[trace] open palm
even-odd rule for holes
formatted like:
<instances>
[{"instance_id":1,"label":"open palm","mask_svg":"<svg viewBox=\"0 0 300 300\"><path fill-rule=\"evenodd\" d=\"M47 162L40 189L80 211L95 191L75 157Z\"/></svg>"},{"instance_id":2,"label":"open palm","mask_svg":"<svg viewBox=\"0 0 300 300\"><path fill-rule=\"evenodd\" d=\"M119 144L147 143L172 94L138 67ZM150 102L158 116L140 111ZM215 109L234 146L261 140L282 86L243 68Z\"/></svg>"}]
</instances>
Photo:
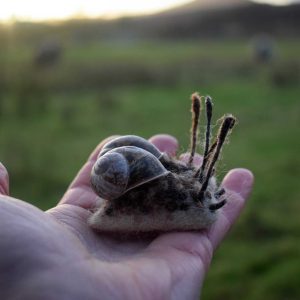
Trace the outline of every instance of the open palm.
<instances>
[{"instance_id":1,"label":"open palm","mask_svg":"<svg viewBox=\"0 0 300 300\"><path fill-rule=\"evenodd\" d=\"M217 221L210 229L197 232L166 233L155 237L131 238L117 237L96 233L87 226L87 219L91 213L89 209L94 207L99 199L91 189L89 183L90 172L98 153L105 142L104 140L92 154L75 179L58 205L48 211L44 212L29 204L8 196L8 177L4 167L0 168L0 235L0 299L159 299L198 299L200 292L200 288L214 251L238 216L252 188L253 178L252 174L244 169L231 170L222 181L228 193L228 204L223 208ZM173 153L177 150L172 137L160 135L150 139L161 150Z\"/></svg>"}]
</instances>

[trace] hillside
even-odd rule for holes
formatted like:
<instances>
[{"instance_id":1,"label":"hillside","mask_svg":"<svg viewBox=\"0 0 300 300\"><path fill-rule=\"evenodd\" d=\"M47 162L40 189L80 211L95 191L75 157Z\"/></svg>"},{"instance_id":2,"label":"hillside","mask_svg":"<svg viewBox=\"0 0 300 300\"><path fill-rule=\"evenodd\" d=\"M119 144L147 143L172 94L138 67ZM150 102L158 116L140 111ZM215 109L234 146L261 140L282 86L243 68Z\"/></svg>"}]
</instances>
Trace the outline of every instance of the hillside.
<instances>
[{"instance_id":1,"label":"hillside","mask_svg":"<svg viewBox=\"0 0 300 300\"><path fill-rule=\"evenodd\" d=\"M166 10L163 14L168 14L188 12L194 10L208 10L219 9L230 8L247 5L250 2L247 0L195 0L186 4L178 6L174 8Z\"/></svg>"},{"instance_id":2,"label":"hillside","mask_svg":"<svg viewBox=\"0 0 300 300\"><path fill-rule=\"evenodd\" d=\"M34 44L48 36L53 36L63 40L67 36L77 43L99 41L113 41L130 42L138 40L150 39L161 40L174 40L208 38L212 39L225 38L248 38L263 33L267 33L275 37L294 38L298 38L300 34L300 3L284 6L276 6L266 5L240 0L208 0L200 1L198 0L157 14L135 17L126 17L109 21L98 19L89 20L83 19L75 19L56 24L46 24L17 22L10 30L14 31L15 39L21 43L22 41ZM0 41L6 38L9 39L9 33L5 31L5 27L0 25Z\"/></svg>"},{"instance_id":3,"label":"hillside","mask_svg":"<svg viewBox=\"0 0 300 300\"><path fill-rule=\"evenodd\" d=\"M236 37L251 36L262 32L282 36L297 36L300 31L300 4L296 4L285 6L276 6L266 5L237 0L229 0L224 2L222 6L203 6L199 4L200 1L196 1L178 8L149 17L142 18L132 21L139 23L138 28L146 35L159 38L187 38L210 37ZM215 0L212 4L219 2Z\"/></svg>"},{"instance_id":4,"label":"hillside","mask_svg":"<svg viewBox=\"0 0 300 300\"><path fill-rule=\"evenodd\" d=\"M187 39L210 38L248 38L258 34L265 33L279 37L298 37L300 33L300 4L293 4L285 6L276 6L261 4L240 0L212 0L198 1L199 0L156 14L145 16L130 18L123 18L109 22L99 24L99 31L101 31L101 36L113 40L124 40L128 41L140 39L155 39L174 40ZM84 33L85 28L81 28L81 33Z\"/></svg>"}]
</instances>

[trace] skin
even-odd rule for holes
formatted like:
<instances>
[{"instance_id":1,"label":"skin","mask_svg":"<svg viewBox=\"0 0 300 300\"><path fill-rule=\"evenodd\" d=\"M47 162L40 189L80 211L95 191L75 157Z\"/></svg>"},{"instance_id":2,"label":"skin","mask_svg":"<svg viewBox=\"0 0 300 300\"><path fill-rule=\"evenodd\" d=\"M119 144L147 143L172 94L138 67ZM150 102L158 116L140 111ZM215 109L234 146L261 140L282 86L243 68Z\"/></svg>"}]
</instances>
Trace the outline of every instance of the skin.
<instances>
[{"instance_id":1,"label":"skin","mask_svg":"<svg viewBox=\"0 0 300 300\"><path fill-rule=\"evenodd\" d=\"M210 229L199 232L166 233L155 237L129 239L122 237L114 237L94 232L88 227L86 222L91 213L89 209L95 206L99 199L91 189L89 183L90 171L102 146L109 139L105 139L96 149L82 168L56 207L45 212L25 202L9 196L9 186L7 170L0 164L0 299L45 299L88 299L199 299L202 284L214 252L238 217L252 188L254 175L246 169L233 169L224 177L222 185L227 189L229 202L221 211L217 221ZM159 148L174 155L178 146L176 139L167 135L156 135L150 139ZM197 156L196 164L201 163L201 157Z\"/></svg>"}]
</instances>

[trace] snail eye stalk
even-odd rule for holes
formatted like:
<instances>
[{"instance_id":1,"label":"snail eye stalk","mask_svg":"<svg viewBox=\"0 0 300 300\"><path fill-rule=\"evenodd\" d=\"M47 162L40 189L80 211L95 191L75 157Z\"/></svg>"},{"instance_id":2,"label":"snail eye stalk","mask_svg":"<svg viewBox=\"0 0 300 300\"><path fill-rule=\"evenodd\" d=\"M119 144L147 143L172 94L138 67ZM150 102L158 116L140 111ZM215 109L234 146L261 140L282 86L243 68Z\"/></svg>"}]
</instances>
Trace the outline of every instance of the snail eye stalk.
<instances>
[{"instance_id":1,"label":"snail eye stalk","mask_svg":"<svg viewBox=\"0 0 300 300\"><path fill-rule=\"evenodd\" d=\"M190 165L192 165L196 149L197 143L198 127L200 115L201 107L201 100L200 96L196 93L195 93L191 95L192 105L192 109L191 107L192 115L192 119L191 138L191 148L190 155L188 163Z\"/></svg>"},{"instance_id":2,"label":"snail eye stalk","mask_svg":"<svg viewBox=\"0 0 300 300\"><path fill-rule=\"evenodd\" d=\"M206 107L207 127L206 125L205 147L204 157L206 157L208 153L210 141L211 128L212 110L212 105L213 105L211 97L207 96L205 101Z\"/></svg>"},{"instance_id":3,"label":"snail eye stalk","mask_svg":"<svg viewBox=\"0 0 300 300\"><path fill-rule=\"evenodd\" d=\"M235 123L235 118L231 115L229 115L224 117L217 136L215 150L209 156L209 165L207 173L205 177L205 179L201 188L201 191L205 191L207 188L210 177L211 178L214 168L215 165L218 159L223 145L229 132L233 127Z\"/></svg>"},{"instance_id":4,"label":"snail eye stalk","mask_svg":"<svg viewBox=\"0 0 300 300\"><path fill-rule=\"evenodd\" d=\"M205 147L204 151L203 162L201 168L196 172L195 177L199 177L200 182L204 181L203 180L204 171L208 160L209 152L210 154L209 148L210 144L211 126L212 112L213 108L212 107L213 105L211 97L207 96L205 101L206 107L206 117L207 121L205 139Z\"/></svg>"}]
</instances>

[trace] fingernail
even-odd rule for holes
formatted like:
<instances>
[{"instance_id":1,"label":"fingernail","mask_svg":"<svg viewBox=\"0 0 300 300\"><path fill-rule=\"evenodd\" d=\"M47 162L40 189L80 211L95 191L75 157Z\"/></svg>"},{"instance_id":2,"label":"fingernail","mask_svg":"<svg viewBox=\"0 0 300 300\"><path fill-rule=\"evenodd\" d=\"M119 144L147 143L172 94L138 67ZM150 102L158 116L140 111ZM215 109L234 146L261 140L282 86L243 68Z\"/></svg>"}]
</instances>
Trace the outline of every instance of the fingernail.
<instances>
[{"instance_id":1,"label":"fingernail","mask_svg":"<svg viewBox=\"0 0 300 300\"><path fill-rule=\"evenodd\" d=\"M232 191L238 194L244 199L248 198L251 192L254 180L254 176L253 176L252 172L246 169L238 168L240 169L234 169L229 172L225 177L223 181L223 186L224 188Z\"/></svg>"}]
</instances>

